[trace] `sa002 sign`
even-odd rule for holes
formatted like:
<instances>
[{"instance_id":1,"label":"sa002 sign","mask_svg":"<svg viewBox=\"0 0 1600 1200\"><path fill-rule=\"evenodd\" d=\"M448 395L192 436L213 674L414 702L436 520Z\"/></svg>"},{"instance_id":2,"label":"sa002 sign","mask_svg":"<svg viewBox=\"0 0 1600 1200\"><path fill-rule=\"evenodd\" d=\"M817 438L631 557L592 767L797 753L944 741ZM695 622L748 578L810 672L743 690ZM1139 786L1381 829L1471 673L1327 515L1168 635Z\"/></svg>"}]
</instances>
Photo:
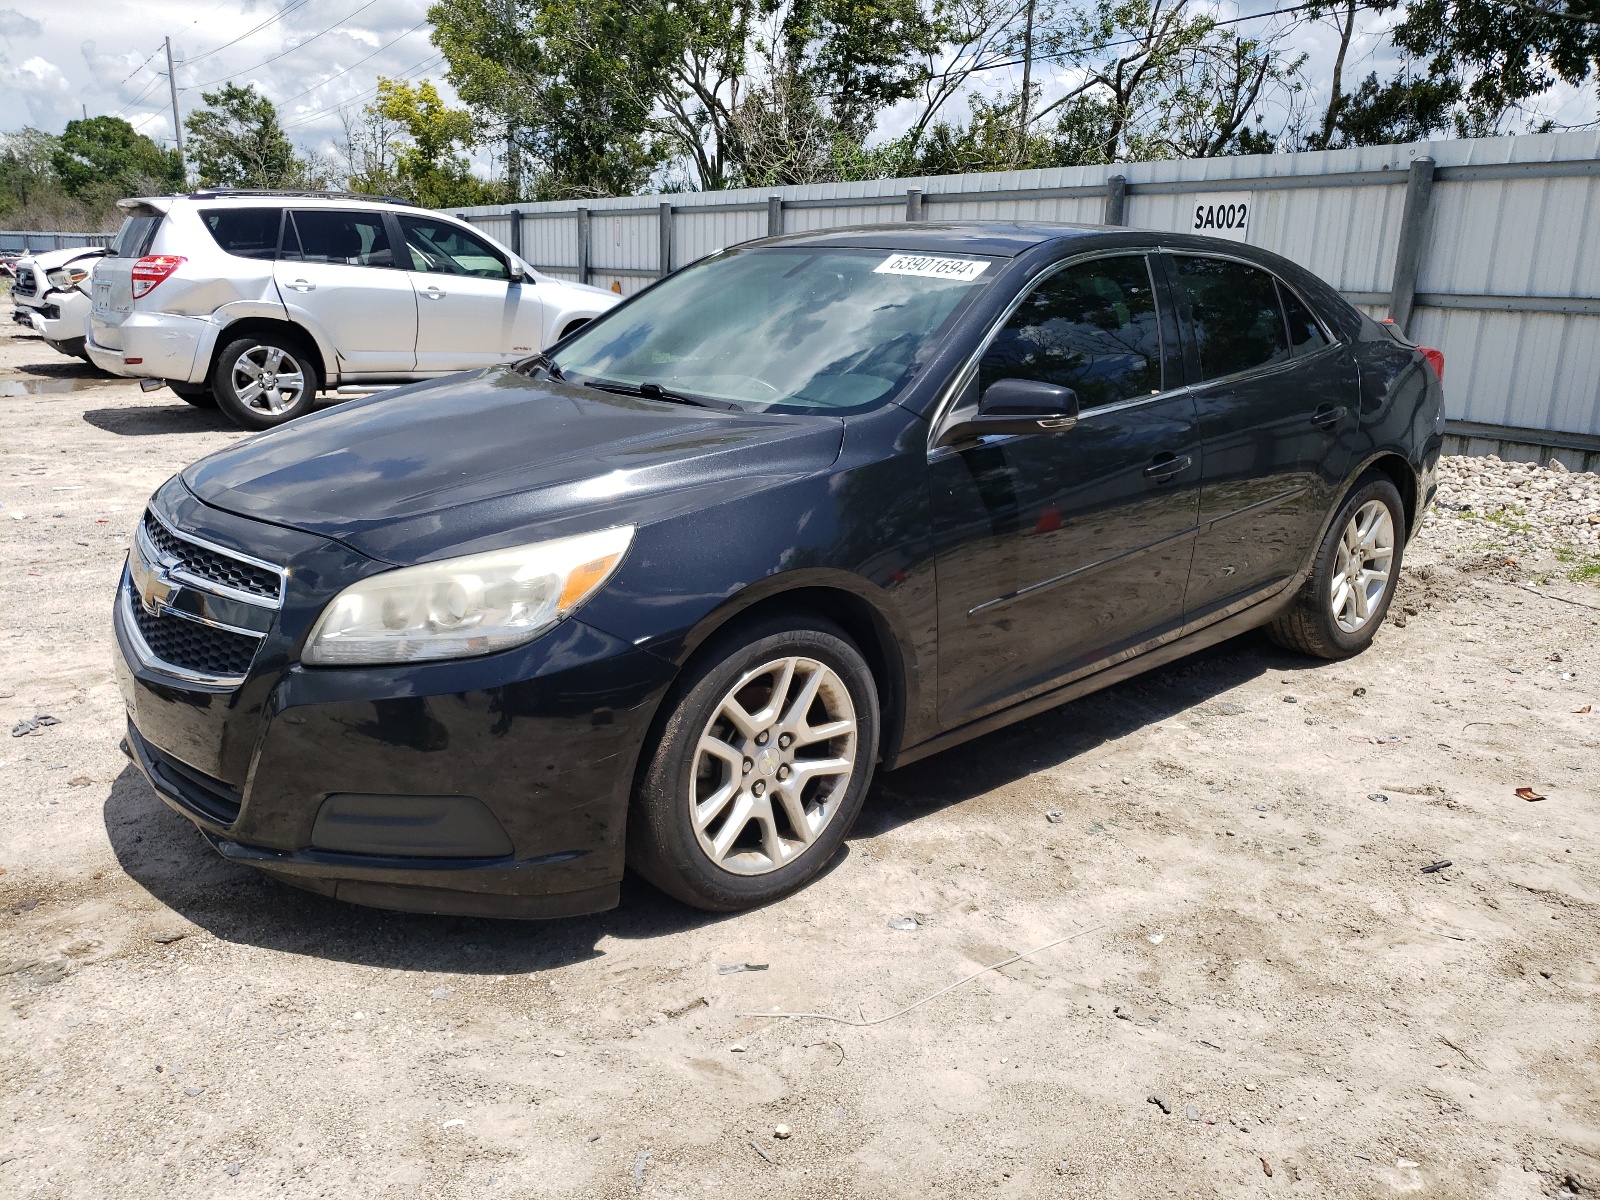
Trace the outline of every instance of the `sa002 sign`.
<instances>
[{"instance_id":1,"label":"sa002 sign","mask_svg":"<svg viewBox=\"0 0 1600 1200\"><path fill-rule=\"evenodd\" d=\"M1226 193L1192 195L1187 200L1185 228L1188 232L1246 242L1254 196L1248 193L1232 192Z\"/></svg>"}]
</instances>

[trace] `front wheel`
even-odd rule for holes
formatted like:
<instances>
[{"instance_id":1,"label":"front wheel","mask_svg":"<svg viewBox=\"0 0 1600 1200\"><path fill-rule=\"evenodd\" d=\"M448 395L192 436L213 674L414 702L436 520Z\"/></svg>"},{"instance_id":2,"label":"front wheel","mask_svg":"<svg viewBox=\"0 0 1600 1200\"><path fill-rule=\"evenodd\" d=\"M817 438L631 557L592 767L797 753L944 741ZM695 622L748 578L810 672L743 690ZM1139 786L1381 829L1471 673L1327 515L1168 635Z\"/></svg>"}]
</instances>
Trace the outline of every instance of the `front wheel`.
<instances>
[{"instance_id":1,"label":"front wheel","mask_svg":"<svg viewBox=\"0 0 1600 1200\"><path fill-rule=\"evenodd\" d=\"M319 382L315 365L298 340L273 333L234 340L224 347L211 372L210 387L220 409L235 424L247 430L265 430L300 416L313 409Z\"/></svg>"},{"instance_id":2,"label":"front wheel","mask_svg":"<svg viewBox=\"0 0 1600 1200\"><path fill-rule=\"evenodd\" d=\"M1334 517L1315 558L1311 574L1290 607L1266 627L1270 637L1283 646L1325 659L1343 659L1361 652L1370 645L1387 612L1398 581L1404 547L1405 514L1402 500L1391 479L1374 472L1360 478Z\"/></svg>"},{"instance_id":3,"label":"front wheel","mask_svg":"<svg viewBox=\"0 0 1600 1200\"><path fill-rule=\"evenodd\" d=\"M688 904L712 911L734 911L767 903L798 889L825 867L843 841L862 806L877 755L879 710L874 678L859 651L842 630L824 620L792 617L772 619L712 646L681 687L658 736L635 798L629 825L629 864L651 883Z\"/></svg>"}]
</instances>

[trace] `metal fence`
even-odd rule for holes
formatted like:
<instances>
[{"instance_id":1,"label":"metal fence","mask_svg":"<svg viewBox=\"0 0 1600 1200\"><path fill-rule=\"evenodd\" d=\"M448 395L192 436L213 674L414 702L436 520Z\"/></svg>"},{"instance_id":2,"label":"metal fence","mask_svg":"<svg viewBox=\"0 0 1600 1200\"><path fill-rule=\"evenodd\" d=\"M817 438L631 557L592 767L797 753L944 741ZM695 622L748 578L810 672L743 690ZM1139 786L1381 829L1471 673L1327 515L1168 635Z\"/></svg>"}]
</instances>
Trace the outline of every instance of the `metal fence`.
<instances>
[{"instance_id":1,"label":"metal fence","mask_svg":"<svg viewBox=\"0 0 1600 1200\"><path fill-rule=\"evenodd\" d=\"M0 231L0 254L18 254L87 246L110 246L117 236L115 232L92 233L19 231Z\"/></svg>"},{"instance_id":2,"label":"metal fence","mask_svg":"<svg viewBox=\"0 0 1600 1200\"><path fill-rule=\"evenodd\" d=\"M455 210L546 273L631 293L669 270L726 246L781 232L900 221L965 219L1088 222L1190 232L1198 213L1221 217L1232 229L1202 228L1277 252L1313 270L1374 316L1393 316L1413 338L1444 350L1452 449L1524 458L1558 456L1577 469L1600 467L1600 132L1435 142L1287 155L1253 156L460 209Z\"/></svg>"}]
</instances>

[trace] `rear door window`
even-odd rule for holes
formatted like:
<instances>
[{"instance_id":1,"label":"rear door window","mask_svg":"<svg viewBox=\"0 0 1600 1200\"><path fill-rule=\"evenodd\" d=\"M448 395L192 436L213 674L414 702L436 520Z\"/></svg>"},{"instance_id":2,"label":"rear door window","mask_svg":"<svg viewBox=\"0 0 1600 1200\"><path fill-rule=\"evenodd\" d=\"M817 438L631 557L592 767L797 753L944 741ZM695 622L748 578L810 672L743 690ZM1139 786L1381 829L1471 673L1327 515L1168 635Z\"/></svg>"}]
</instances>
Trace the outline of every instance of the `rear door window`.
<instances>
[{"instance_id":1,"label":"rear door window","mask_svg":"<svg viewBox=\"0 0 1600 1200\"><path fill-rule=\"evenodd\" d=\"M1175 256L1180 293L1191 305L1193 334L1199 350L1203 381L1254 370L1290 359L1290 349L1274 277L1261 269L1237 261L1185 255Z\"/></svg>"},{"instance_id":2,"label":"rear door window","mask_svg":"<svg viewBox=\"0 0 1600 1200\"><path fill-rule=\"evenodd\" d=\"M994 339L979 364L979 394L998 378L1023 378L1074 388L1084 410L1160 392L1162 351L1156 300L1147 259L1142 255L1123 255L1074 264L1049 276L1030 291Z\"/></svg>"},{"instance_id":3,"label":"rear door window","mask_svg":"<svg viewBox=\"0 0 1600 1200\"><path fill-rule=\"evenodd\" d=\"M276 257L283 212L281 208L222 208L201 210L202 220L219 247L228 254L253 259L272 259Z\"/></svg>"},{"instance_id":4,"label":"rear door window","mask_svg":"<svg viewBox=\"0 0 1600 1200\"><path fill-rule=\"evenodd\" d=\"M293 210L285 224L281 256L284 260L359 266L390 267L395 265L383 214L325 209Z\"/></svg>"},{"instance_id":5,"label":"rear door window","mask_svg":"<svg viewBox=\"0 0 1600 1200\"><path fill-rule=\"evenodd\" d=\"M509 278L507 266L499 254L485 241L449 222L401 215L400 221L406 243L409 269L420 272L473 276L486 279L505 280Z\"/></svg>"},{"instance_id":6,"label":"rear door window","mask_svg":"<svg viewBox=\"0 0 1600 1200\"><path fill-rule=\"evenodd\" d=\"M1303 357L1314 353L1328 345L1330 341L1316 318L1299 298L1279 280L1278 287L1287 319L1290 341L1295 357Z\"/></svg>"}]
</instances>

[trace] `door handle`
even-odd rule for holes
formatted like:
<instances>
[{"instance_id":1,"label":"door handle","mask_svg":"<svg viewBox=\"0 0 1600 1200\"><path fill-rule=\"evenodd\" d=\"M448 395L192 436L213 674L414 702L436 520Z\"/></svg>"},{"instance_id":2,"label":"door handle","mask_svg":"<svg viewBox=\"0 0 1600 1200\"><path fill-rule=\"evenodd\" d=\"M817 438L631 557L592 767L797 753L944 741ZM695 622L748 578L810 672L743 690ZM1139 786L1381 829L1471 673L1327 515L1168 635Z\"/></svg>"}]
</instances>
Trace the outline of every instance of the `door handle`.
<instances>
[{"instance_id":1,"label":"door handle","mask_svg":"<svg viewBox=\"0 0 1600 1200\"><path fill-rule=\"evenodd\" d=\"M292 290L303 293L315 290L316 285L302 278L290 282L287 286Z\"/></svg>"},{"instance_id":2,"label":"door handle","mask_svg":"<svg viewBox=\"0 0 1600 1200\"><path fill-rule=\"evenodd\" d=\"M446 293L434 285L430 285L423 293L428 298L437 300L445 298Z\"/></svg>"},{"instance_id":3,"label":"door handle","mask_svg":"<svg viewBox=\"0 0 1600 1200\"><path fill-rule=\"evenodd\" d=\"M1188 469L1192 463L1192 458L1187 455L1174 455L1169 452L1164 452L1142 471L1145 477L1159 483L1171 478Z\"/></svg>"},{"instance_id":4,"label":"door handle","mask_svg":"<svg viewBox=\"0 0 1600 1200\"><path fill-rule=\"evenodd\" d=\"M1346 415L1348 410L1345 406L1333 406L1323 405L1316 410L1310 419L1312 424L1323 429L1330 429L1339 423Z\"/></svg>"}]
</instances>

